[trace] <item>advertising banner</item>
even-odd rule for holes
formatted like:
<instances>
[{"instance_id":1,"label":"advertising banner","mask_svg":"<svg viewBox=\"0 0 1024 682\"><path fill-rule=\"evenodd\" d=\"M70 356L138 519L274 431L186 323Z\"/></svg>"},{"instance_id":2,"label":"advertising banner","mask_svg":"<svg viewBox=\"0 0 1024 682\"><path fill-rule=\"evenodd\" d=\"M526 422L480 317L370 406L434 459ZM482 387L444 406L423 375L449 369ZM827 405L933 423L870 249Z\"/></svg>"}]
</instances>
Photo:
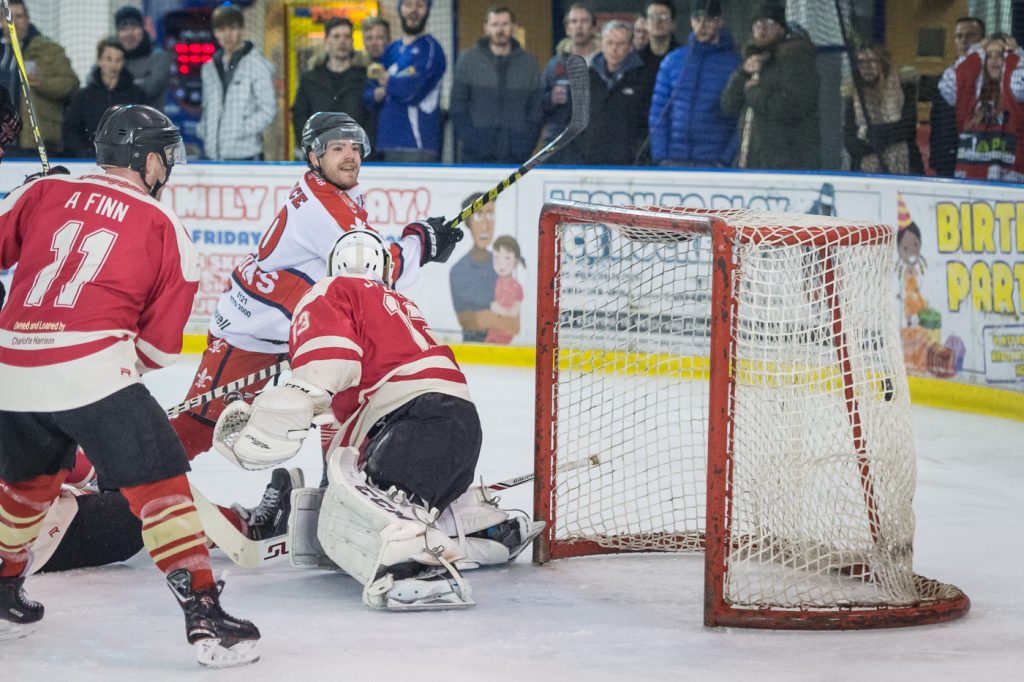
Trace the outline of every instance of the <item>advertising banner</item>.
<instances>
[{"instance_id":1,"label":"advertising banner","mask_svg":"<svg viewBox=\"0 0 1024 682\"><path fill-rule=\"evenodd\" d=\"M534 169L467 222L466 235L446 264L427 264L409 291L442 340L533 347L536 329L537 225L543 201L556 198L612 205L652 205L703 208L737 208L829 215L889 224L898 230L893 296L898 303L905 360L910 374L1024 392L1024 188L1008 185L846 175L561 168ZM253 250L305 168L299 164L236 164L196 163L177 168L163 199L182 218L202 258L202 281L187 332L204 333L211 311L233 267ZM405 224L432 216L453 216L467 203L508 174L508 168L366 165L360 177L370 224L390 239L398 239ZM0 190L10 190L38 165L9 161L0 167ZM691 248L686 258L708 258L707 248ZM96 170L90 164L72 164L73 174ZM587 286L618 286L589 279Z\"/></svg>"}]
</instances>

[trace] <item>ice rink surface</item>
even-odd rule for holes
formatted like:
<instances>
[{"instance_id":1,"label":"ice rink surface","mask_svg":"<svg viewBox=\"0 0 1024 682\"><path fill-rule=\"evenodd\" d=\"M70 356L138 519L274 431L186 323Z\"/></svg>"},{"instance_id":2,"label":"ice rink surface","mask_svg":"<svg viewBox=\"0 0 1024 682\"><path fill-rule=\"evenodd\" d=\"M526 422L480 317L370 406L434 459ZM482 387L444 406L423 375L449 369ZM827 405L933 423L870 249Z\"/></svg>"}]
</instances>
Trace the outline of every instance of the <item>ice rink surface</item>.
<instances>
[{"instance_id":1,"label":"ice rink surface","mask_svg":"<svg viewBox=\"0 0 1024 682\"><path fill-rule=\"evenodd\" d=\"M919 455L915 568L917 573L959 586L972 598L971 613L954 623L898 630L810 633L703 628L702 555L655 555L570 559L534 567L526 552L514 566L466 572L478 606L459 612L373 613L361 605L359 584L342 573L277 565L261 570L241 570L215 551L214 574L226 574L225 609L253 621L262 629L262 660L252 666L218 672L201 670L184 638L183 616L145 552L122 565L32 577L26 585L29 596L45 603L48 613L31 637L0 643L0 680L80 682L122 680L260 680L517 680L830 680L1018 680L1024 665L1024 590L1020 589L1024 549L1024 423L914 407L914 431ZM532 471L533 371L468 365L466 372L483 420L484 444L478 472L487 483ZM213 501L256 504L269 477L268 472L241 472L212 452L195 460L193 480ZM173 368L149 376L146 383L165 407L180 401L199 359L190 357ZM319 478L318 448L311 437L296 462L313 482ZM502 506L532 507L530 485L503 492Z\"/></svg>"}]
</instances>

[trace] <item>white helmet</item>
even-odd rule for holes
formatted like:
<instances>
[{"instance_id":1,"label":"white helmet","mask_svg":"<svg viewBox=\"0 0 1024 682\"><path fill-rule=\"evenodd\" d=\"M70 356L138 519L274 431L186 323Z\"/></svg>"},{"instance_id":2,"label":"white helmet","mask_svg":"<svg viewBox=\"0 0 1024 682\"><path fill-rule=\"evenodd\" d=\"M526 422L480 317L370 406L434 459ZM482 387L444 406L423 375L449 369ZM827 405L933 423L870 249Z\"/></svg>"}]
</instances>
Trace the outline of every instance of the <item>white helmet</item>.
<instances>
[{"instance_id":1,"label":"white helmet","mask_svg":"<svg viewBox=\"0 0 1024 682\"><path fill-rule=\"evenodd\" d=\"M379 280L390 287L391 257L387 246L380 236L374 232L360 229L355 229L346 232L337 240L328 258L327 267L328 274L333 276L356 277Z\"/></svg>"}]
</instances>

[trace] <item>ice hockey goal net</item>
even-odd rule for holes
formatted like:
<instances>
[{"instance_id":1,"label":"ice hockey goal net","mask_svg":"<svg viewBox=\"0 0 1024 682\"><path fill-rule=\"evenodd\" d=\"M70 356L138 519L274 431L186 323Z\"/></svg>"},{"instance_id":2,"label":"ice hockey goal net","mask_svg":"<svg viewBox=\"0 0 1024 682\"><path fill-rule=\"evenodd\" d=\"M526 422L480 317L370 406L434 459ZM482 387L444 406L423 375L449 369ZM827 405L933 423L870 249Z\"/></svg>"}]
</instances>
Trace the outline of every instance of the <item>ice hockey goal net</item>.
<instances>
[{"instance_id":1,"label":"ice hockey goal net","mask_svg":"<svg viewBox=\"0 0 1024 682\"><path fill-rule=\"evenodd\" d=\"M891 227L809 215L772 214L754 211L616 208L553 200L544 206L540 222L535 505L549 527L535 549L535 561L613 552L705 550L705 624L782 628L848 628L901 626L954 619L969 610L969 600L959 589L913 573L915 458L908 393L894 300L895 235Z\"/></svg>"}]
</instances>

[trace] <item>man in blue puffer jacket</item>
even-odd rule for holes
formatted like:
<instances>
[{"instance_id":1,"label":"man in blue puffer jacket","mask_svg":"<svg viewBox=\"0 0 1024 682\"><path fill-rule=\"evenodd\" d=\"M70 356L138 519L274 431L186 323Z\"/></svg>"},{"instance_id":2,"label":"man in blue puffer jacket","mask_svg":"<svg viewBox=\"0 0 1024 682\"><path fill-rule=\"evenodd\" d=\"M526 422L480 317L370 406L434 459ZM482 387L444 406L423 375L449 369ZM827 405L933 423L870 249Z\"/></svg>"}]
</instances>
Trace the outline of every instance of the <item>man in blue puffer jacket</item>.
<instances>
[{"instance_id":1,"label":"man in blue puffer jacket","mask_svg":"<svg viewBox=\"0 0 1024 682\"><path fill-rule=\"evenodd\" d=\"M730 32L724 27L719 0L696 3L691 15L692 32L686 45L668 53L661 64L657 76L649 113L651 156L656 165L726 167L731 165L738 149L737 120L722 111L719 102L720 94L740 62Z\"/></svg>"}]
</instances>

